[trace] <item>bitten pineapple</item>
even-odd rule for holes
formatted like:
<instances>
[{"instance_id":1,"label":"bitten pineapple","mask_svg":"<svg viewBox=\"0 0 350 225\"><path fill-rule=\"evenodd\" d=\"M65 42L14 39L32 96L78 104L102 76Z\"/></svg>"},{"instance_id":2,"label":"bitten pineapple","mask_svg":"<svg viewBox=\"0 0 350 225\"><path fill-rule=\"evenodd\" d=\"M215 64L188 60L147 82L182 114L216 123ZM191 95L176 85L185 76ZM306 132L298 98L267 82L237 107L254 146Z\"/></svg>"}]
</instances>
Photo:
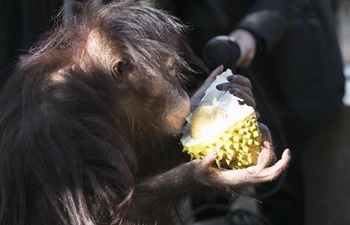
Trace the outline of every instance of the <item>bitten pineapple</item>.
<instances>
[{"instance_id":1,"label":"bitten pineapple","mask_svg":"<svg viewBox=\"0 0 350 225\"><path fill-rule=\"evenodd\" d=\"M228 69L216 78L216 79L207 90L199 105L193 114L190 115L181 140L183 147L183 152L189 153L192 159L201 159L211 152L217 150L217 155L216 163L219 168L243 169L256 164L261 148L261 134L257 122L254 109L250 106L243 104L241 100L227 91L220 91L216 89L216 85L227 82L227 76L232 75L232 71Z\"/></svg>"}]
</instances>

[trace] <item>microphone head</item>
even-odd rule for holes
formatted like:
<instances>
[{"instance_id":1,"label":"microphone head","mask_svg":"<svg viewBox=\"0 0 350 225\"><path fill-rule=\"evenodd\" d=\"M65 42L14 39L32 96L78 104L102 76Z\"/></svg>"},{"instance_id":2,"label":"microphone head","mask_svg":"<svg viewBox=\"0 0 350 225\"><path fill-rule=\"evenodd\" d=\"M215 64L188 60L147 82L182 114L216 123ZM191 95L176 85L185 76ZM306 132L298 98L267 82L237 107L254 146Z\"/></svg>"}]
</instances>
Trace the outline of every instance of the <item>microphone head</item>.
<instances>
[{"instance_id":1,"label":"microphone head","mask_svg":"<svg viewBox=\"0 0 350 225\"><path fill-rule=\"evenodd\" d=\"M205 63L209 66L216 67L220 65L224 65L225 68L229 68L234 65L235 62L239 59L240 55L240 49L237 43L228 36L220 35L222 36L217 36L209 40L206 44L203 49L203 58Z\"/></svg>"}]
</instances>

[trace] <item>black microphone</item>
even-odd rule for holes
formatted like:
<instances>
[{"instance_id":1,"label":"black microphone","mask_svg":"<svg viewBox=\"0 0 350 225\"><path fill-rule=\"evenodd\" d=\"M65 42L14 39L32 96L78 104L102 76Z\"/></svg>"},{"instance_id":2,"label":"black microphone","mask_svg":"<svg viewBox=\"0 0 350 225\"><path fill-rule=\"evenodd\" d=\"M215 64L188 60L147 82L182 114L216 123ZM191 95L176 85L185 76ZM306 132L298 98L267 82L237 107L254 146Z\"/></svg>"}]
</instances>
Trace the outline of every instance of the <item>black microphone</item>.
<instances>
[{"instance_id":1,"label":"black microphone","mask_svg":"<svg viewBox=\"0 0 350 225\"><path fill-rule=\"evenodd\" d=\"M221 35L213 38L208 41L205 45L203 49L203 59L206 64L211 67L216 67L222 64L225 68L229 68L233 66L235 62L239 59L241 53L238 45L235 41L234 38L227 36Z\"/></svg>"}]
</instances>

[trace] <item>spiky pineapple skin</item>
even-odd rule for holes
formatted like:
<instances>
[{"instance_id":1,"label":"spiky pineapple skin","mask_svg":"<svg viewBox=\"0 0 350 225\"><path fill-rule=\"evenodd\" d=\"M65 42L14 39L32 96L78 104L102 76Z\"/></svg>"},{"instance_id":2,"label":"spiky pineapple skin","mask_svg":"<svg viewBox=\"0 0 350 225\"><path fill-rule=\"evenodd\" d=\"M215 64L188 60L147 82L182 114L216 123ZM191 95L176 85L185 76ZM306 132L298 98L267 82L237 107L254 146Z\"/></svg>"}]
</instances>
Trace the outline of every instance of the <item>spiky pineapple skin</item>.
<instances>
[{"instance_id":1,"label":"spiky pineapple skin","mask_svg":"<svg viewBox=\"0 0 350 225\"><path fill-rule=\"evenodd\" d=\"M201 159L216 149L217 151L216 165L220 168L241 169L256 165L262 146L262 139L254 111L252 114L234 124L224 132L196 145L190 146L183 145L183 152L190 154L192 160L195 159Z\"/></svg>"}]
</instances>

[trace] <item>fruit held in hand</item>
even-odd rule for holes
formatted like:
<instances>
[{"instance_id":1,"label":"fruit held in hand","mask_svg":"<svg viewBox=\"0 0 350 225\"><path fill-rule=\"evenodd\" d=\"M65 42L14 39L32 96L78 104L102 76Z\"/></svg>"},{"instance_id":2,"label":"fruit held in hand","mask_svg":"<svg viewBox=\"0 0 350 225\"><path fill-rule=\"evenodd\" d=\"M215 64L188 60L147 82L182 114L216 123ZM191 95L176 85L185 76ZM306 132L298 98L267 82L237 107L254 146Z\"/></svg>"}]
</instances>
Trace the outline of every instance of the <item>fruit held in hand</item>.
<instances>
[{"instance_id":1,"label":"fruit held in hand","mask_svg":"<svg viewBox=\"0 0 350 225\"><path fill-rule=\"evenodd\" d=\"M188 123L185 128L181 142L183 146L183 152L189 153L192 159L201 159L216 149L218 156L216 160L217 166L223 168L240 169L249 167L256 164L261 148L261 136L254 110L251 106L243 105L241 100L227 91L220 91L216 89L216 85L227 82L227 76L232 75L232 71L228 69L216 78L206 92L195 112L188 118Z\"/></svg>"}]
</instances>

